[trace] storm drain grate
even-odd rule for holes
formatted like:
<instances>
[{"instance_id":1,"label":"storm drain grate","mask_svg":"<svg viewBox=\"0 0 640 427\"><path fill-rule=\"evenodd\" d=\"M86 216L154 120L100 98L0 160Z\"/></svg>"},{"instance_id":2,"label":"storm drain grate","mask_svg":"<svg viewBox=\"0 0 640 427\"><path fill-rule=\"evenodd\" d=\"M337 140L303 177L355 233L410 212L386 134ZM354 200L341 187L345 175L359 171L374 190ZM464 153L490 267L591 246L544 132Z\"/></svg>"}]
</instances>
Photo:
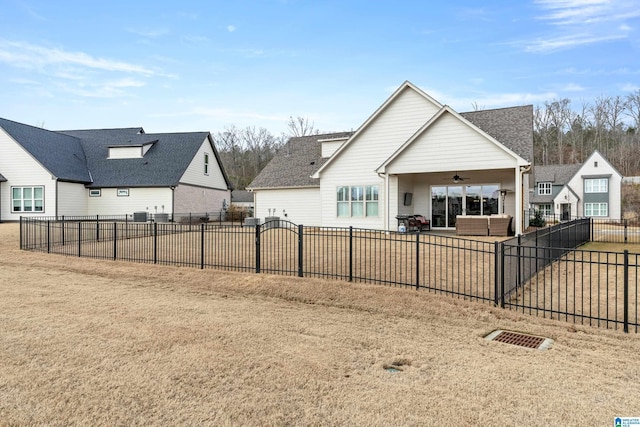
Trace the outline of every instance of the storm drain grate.
<instances>
[{"instance_id":1,"label":"storm drain grate","mask_svg":"<svg viewBox=\"0 0 640 427\"><path fill-rule=\"evenodd\" d=\"M509 331L497 330L485 337L489 340L520 346L533 349L545 349L549 348L553 341L551 339L514 332Z\"/></svg>"}]
</instances>

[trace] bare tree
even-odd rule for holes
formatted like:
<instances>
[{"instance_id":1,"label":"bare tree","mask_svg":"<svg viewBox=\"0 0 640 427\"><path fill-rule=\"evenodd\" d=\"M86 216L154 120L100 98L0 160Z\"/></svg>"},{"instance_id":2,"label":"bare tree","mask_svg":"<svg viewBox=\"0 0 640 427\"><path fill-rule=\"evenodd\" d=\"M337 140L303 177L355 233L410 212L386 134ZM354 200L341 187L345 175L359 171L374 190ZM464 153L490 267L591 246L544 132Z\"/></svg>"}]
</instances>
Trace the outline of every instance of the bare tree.
<instances>
[{"instance_id":1,"label":"bare tree","mask_svg":"<svg viewBox=\"0 0 640 427\"><path fill-rule=\"evenodd\" d=\"M298 116L294 119L291 115L288 122L289 131L291 136L295 137L311 135L320 133L314 128L314 122L305 117Z\"/></svg>"}]
</instances>

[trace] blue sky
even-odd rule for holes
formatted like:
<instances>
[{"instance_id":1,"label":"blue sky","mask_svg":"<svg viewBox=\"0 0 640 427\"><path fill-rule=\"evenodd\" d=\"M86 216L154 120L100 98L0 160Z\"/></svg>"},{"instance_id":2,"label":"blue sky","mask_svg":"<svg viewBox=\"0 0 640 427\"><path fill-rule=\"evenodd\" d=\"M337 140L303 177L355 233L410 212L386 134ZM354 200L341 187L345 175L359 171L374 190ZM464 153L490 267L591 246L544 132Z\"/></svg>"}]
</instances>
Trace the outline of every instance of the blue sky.
<instances>
[{"instance_id":1,"label":"blue sky","mask_svg":"<svg viewBox=\"0 0 640 427\"><path fill-rule=\"evenodd\" d=\"M567 97L575 107L599 96L626 95L640 88L640 8L635 0L588 0L460 1L314 1L292 0L236 1L111 1L0 0L0 117L50 129L69 129L143 126L147 132L220 131L227 125L264 127L276 134L286 131L288 116L309 117L322 132L355 129L406 79L458 111L540 103Z\"/></svg>"}]
</instances>

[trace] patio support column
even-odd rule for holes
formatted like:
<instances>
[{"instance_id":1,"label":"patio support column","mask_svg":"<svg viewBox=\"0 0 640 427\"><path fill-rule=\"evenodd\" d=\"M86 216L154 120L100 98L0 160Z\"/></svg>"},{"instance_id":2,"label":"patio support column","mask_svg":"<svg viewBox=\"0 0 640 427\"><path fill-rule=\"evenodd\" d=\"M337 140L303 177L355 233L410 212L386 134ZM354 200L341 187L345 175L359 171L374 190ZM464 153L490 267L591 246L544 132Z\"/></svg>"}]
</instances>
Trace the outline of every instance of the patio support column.
<instances>
[{"instance_id":1,"label":"patio support column","mask_svg":"<svg viewBox=\"0 0 640 427\"><path fill-rule=\"evenodd\" d=\"M384 195L384 206L385 206L383 215L385 215L383 219L385 224L384 229L388 231L392 229L390 228L389 213L390 208L389 204L390 202L389 193L389 175L385 173L384 176L384 184L385 188Z\"/></svg>"},{"instance_id":2,"label":"patio support column","mask_svg":"<svg viewBox=\"0 0 640 427\"><path fill-rule=\"evenodd\" d=\"M524 182L521 169L519 166L515 168L515 199L514 203L515 207L515 215L514 219L515 223L515 234L517 235L522 234L524 229L523 225L524 211L524 187L523 189Z\"/></svg>"}]
</instances>

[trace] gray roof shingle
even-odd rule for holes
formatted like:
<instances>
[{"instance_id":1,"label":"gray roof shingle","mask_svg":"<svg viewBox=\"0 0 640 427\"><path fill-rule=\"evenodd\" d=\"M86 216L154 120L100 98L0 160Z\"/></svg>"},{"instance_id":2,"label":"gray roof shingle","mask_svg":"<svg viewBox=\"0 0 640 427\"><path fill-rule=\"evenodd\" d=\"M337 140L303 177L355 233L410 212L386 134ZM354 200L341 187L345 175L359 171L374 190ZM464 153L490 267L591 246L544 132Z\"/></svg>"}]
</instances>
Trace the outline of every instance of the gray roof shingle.
<instances>
[{"instance_id":1,"label":"gray roof shingle","mask_svg":"<svg viewBox=\"0 0 640 427\"><path fill-rule=\"evenodd\" d=\"M353 131L297 137L293 137L278 151L274 157L256 177L247 188L278 188L319 186L319 179L311 178L311 175L317 171L328 158L321 158L321 151L322 143L318 140L346 137L352 136Z\"/></svg>"},{"instance_id":2,"label":"gray roof shingle","mask_svg":"<svg viewBox=\"0 0 640 427\"><path fill-rule=\"evenodd\" d=\"M571 178L575 175L582 166L582 164L565 164L561 165L551 165L535 166L533 171L534 173L534 178L536 183L543 182L550 182L554 185L564 185L568 183Z\"/></svg>"},{"instance_id":3,"label":"gray roof shingle","mask_svg":"<svg viewBox=\"0 0 640 427\"><path fill-rule=\"evenodd\" d=\"M91 182L91 178L86 166L86 157L80 140L72 136L27 125L0 118L0 126L19 144L48 170L52 174L61 180L85 183Z\"/></svg>"},{"instance_id":4,"label":"gray roof shingle","mask_svg":"<svg viewBox=\"0 0 640 427\"><path fill-rule=\"evenodd\" d=\"M231 202L234 203L253 203L254 201L254 197L253 193L245 190L233 190L231 194Z\"/></svg>"},{"instance_id":5,"label":"gray roof shingle","mask_svg":"<svg viewBox=\"0 0 640 427\"><path fill-rule=\"evenodd\" d=\"M530 162L533 161L533 105L521 106L461 113L461 116L481 129L524 159Z\"/></svg>"},{"instance_id":6,"label":"gray roof shingle","mask_svg":"<svg viewBox=\"0 0 640 427\"><path fill-rule=\"evenodd\" d=\"M7 180L1 173L0 176L0 182L6 182Z\"/></svg>"},{"instance_id":7,"label":"gray roof shingle","mask_svg":"<svg viewBox=\"0 0 640 427\"><path fill-rule=\"evenodd\" d=\"M165 187L177 184L202 144L208 136L209 132L168 133L158 134L138 133L137 128L121 129L69 131L64 131L65 134L79 137L86 154L88 166L94 179L90 187L116 187L120 186L137 187ZM120 145L141 145L150 143L154 143L142 158L126 159L108 159L109 147ZM230 188L229 182L225 175L228 188Z\"/></svg>"}]
</instances>

